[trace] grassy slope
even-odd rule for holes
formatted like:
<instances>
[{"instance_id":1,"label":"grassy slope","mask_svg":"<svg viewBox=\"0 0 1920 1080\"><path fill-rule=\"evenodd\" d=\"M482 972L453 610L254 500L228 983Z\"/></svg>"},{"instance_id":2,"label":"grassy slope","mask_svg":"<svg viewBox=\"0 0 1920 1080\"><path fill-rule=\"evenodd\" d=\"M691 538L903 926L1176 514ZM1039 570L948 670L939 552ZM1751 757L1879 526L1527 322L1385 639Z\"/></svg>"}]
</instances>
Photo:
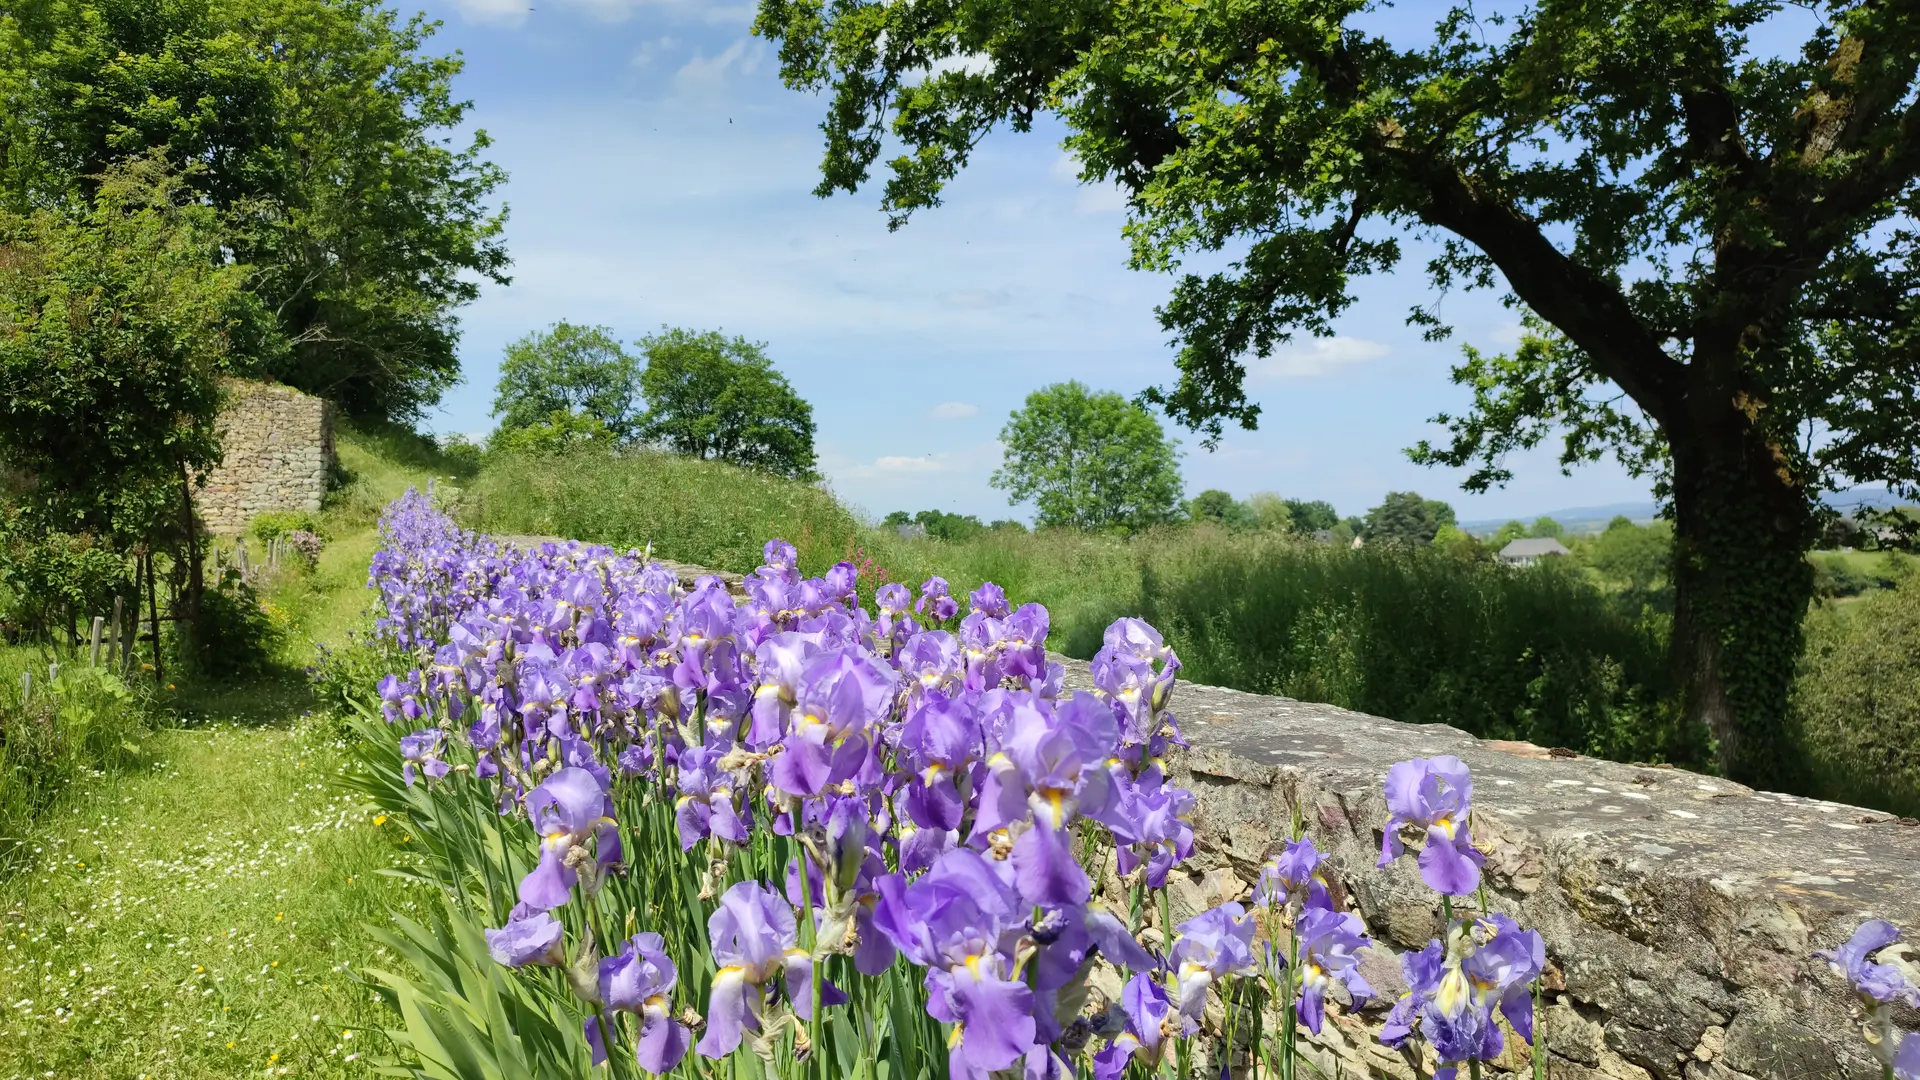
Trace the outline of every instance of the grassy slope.
<instances>
[{"instance_id":1,"label":"grassy slope","mask_svg":"<svg viewBox=\"0 0 1920 1080\"><path fill-rule=\"evenodd\" d=\"M377 508L410 483L423 483L432 461L404 439L345 435L341 461L355 478L324 517L333 538L316 573L272 590L289 629L280 674L239 687L182 687L174 703L183 726L153 736L144 768L83 787L40 831L38 864L0 886L5 944L0 957L0 1078L171 1078L280 1075L308 1077L366 1075L359 1054L380 1041L359 1028L392 1019L351 974L376 956L360 926L411 905L406 885L378 871L404 858L406 839L336 792L329 781L344 759L326 724L300 717L312 702L300 673L316 641L339 642L359 621Z\"/></svg>"}]
</instances>

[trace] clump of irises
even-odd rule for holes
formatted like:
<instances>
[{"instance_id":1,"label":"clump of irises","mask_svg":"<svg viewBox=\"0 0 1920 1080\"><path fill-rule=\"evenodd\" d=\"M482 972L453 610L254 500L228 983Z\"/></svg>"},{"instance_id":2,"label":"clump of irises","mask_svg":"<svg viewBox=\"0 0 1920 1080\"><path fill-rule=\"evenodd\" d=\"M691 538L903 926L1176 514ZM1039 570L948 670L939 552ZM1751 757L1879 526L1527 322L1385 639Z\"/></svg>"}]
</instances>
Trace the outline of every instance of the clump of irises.
<instances>
[{"instance_id":1,"label":"clump of irises","mask_svg":"<svg viewBox=\"0 0 1920 1080\"><path fill-rule=\"evenodd\" d=\"M1835 949L1814 953L1851 985L1864 1020L1862 1032L1875 1059L1881 1066L1885 1080L1920 1080L1920 1033L1899 1034L1893 1026L1893 1007L1900 1004L1920 1009L1920 987L1916 987L1913 964L1902 964L1901 933L1893 924L1877 919L1863 922L1847 942Z\"/></svg>"},{"instance_id":2,"label":"clump of irises","mask_svg":"<svg viewBox=\"0 0 1920 1080\"><path fill-rule=\"evenodd\" d=\"M1370 941L1360 918L1336 903L1327 865L1296 812L1290 839L1263 865L1253 895L1174 921L1167 881L1194 852L1194 794L1169 782L1166 755L1184 742L1171 708L1180 660L1150 624L1116 620L1089 666L1094 690L1069 690L1047 653L1048 611L985 583L961 602L943 579L877 589L867 610L851 563L804 577L794 545L775 539L737 594L716 576L687 587L647 556L575 543L516 549L461 530L413 493L388 509L371 577L384 605L381 633L420 662L376 687L407 789L443 808L419 828L496 828L488 860L457 875L480 883L494 914L484 941L492 958L574 1004L585 1061L658 1075L745 1053L780 1077L871 1075L876 1055L900 1055L897 1067L958 1077L1187 1076L1240 1064L1293 1080L1303 1028L1318 1036L1332 1009L1359 1007L1376 995L1358 970ZM1383 867L1415 845L1421 877L1441 894L1446 932L1401 963L1410 992L1392 1006L1383 1039L1452 1077L1500 1054L1508 1031L1531 1043L1534 999L1545 962L1542 937L1487 907L1466 765L1447 757L1396 764L1387 775ZM1213 1036L1207 1063L1195 1036Z\"/></svg>"}]
</instances>

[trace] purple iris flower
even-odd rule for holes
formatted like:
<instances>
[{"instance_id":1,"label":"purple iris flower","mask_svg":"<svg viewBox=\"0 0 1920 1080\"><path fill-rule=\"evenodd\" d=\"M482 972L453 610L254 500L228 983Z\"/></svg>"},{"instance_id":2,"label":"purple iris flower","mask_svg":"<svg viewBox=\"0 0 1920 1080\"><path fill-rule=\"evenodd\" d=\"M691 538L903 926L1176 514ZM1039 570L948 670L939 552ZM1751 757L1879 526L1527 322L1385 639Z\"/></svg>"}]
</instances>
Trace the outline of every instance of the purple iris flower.
<instances>
[{"instance_id":1,"label":"purple iris flower","mask_svg":"<svg viewBox=\"0 0 1920 1080\"><path fill-rule=\"evenodd\" d=\"M451 767L437 756L445 737L445 732L437 727L416 731L398 741L403 762L402 771L403 780L409 786L414 782L416 765L430 778L439 779L448 774Z\"/></svg>"},{"instance_id":2,"label":"purple iris flower","mask_svg":"<svg viewBox=\"0 0 1920 1080\"><path fill-rule=\"evenodd\" d=\"M1434 1077L1453 1080L1462 1062L1494 1060L1504 1049L1505 1037L1493 1014L1497 1007L1523 1041L1533 1041L1532 981L1539 977L1545 961L1544 942L1536 931L1522 930L1512 919L1498 914L1454 925L1445 943L1435 939L1422 953L1404 955L1401 968L1411 991L1394 1006L1379 1037L1389 1046L1402 1046L1415 1030L1432 1046L1442 1066Z\"/></svg>"},{"instance_id":3,"label":"purple iris flower","mask_svg":"<svg viewBox=\"0 0 1920 1080\"><path fill-rule=\"evenodd\" d=\"M981 585L969 595L970 612L983 614L992 619L1002 619L1008 615L1010 608L1004 590L999 586L989 581Z\"/></svg>"},{"instance_id":4,"label":"purple iris flower","mask_svg":"<svg viewBox=\"0 0 1920 1080\"><path fill-rule=\"evenodd\" d=\"M571 898L571 888L579 881L578 867L584 861L576 857L590 835L596 836L602 861L617 847L618 838L611 799L599 778L584 768L571 767L559 769L525 797L525 807L542 842L539 864L520 883L519 900L533 909L548 910L562 906Z\"/></svg>"},{"instance_id":5,"label":"purple iris flower","mask_svg":"<svg viewBox=\"0 0 1920 1080\"><path fill-rule=\"evenodd\" d=\"M856 652L842 651L817 658L802 677L790 730L782 743L783 751L774 761L769 780L774 786L791 795L808 796L819 793L824 787L849 779L865 762L869 748L869 731L891 711L897 673Z\"/></svg>"},{"instance_id":6,"label":"purple iris flower","mask_svg":"<svg viewBox=\"0 0 1920 1080\"><path fill-rule=\"evenodd\" d=\"M1013 977L1013 962L1001 945L1025 924L1026 907L1005 871L1005 863L992 863L970 849L961 848L945 853L929 872L910 885L897 873L881 878L875 923L911 962L927 967L928 1011L936 1020L956 1024L949 1065L950 1075L966 1077L1007 1068L1026 1055L1035 1043L1034 992L1027 984Z\"/></svg>"},{"instance_id":7,"label":"purple iris flower","mask_svg":"<svg viewBox=\"0 0 1920 1080\"><path fill-rule=\"evenodd\" d=\"M1390 768L1386 782L1386 799L1391 815L1384 831L1380 867L1387 866L1404 852L1400 830L1410 825L1426 833L1426 842L1417 860L1423 878L1435 891L1454 896L1470 895L1478 888L1484 856L1473 846L1469 826L1472 792L1471 776L1465 763L1453 755L1399 762Z\"/></svg>"},{"instance_id":8,"label":"purple iris flower","mask_svg":"<svg viewBox=\"0 0 1920 1080\"><path fill-rule=\"evenodd\" d=\"M1427 1003L1438 991L1446 972L1444 945L1436 938L1419 952L1406 952L1401 959L1402 976L1410 990L1396 1002L1383 1025L1380 1038L1383 1044L1398 1050L1412 1036L1414 1027Z\"/></svg>"},{"instance_id":9,"label":"purple iris flower","mask_svg":"<svg viewBox=\"0 0 1920 1080\"><path fill-rule=\"evenodd\" d=\"M1160 968L1157 960L1140 946L1117 917L1098 907L1066 906L1045 911L1031 923L1031 934L1038 946L1031 963L1033 972L1032 984L1037 991L1050 992L1063 988L1080 976L1086 963L1097 953L1116 967L1134 971L1154 972Z\"/></svg>"},{"instance_id":10,"label":"purple iris flower","mask_svg":"<svg viewBox=\"0 0 1920 1080\"><path fill-rule=\"evenodd\" d=\"M521 905L516 907L513 916L504 928L484 930L489 953L500 964L511 967L534 965L559 967L565 964L562 925L546 911L532 911Z\"/></svg>"},{"instance_id":11,"label":"purple iris flower","mask_svg":"<svg viewBox=\"0 0 1920 1080\"><path fill-rule=\"evenodd\" d=\"M689 1028L671 1018L672 992L678 978L675 966L665 952L665 941L659 934L643 932L635 935L617 955L600 960L597 980L601 999L610 1010L630 1012L640 1019L640 1031L635 1054L640 1067L651 1074L663 1074L673 1069L686 1054L691 1037ZM597 1065L604 1061L604 1048L600 1048L593 1061Z\"/></svg>"},{"instance_id":12,"label":"purple iris flower","mask_svg":"<svg viewBox=\"0 0 1920 1080\"><path fill-rule=\"evenodd\" d=\"M1920 1033L1910 1033L1905 1035L1892 1061L1892 1068L1896 1080L1920 1080Z\"/></svg>"},{"instance_id":13,"label":"purple iris flower","mask_svg":"<svg viewBox=\"0 0 1920 1080\"><path fill-rule=\"evenodd\" d=\"M1177 927L1179 935L1169 956L1169 963L1175 975L1178 1011L1187 1022L1190 1033L1203 1017L1207 991L1219 980L1230 975L1241 976L1253 974L1257 971L1254 948L1254 924L1246 910L1237 902L1228 902L1203 912Z\"/></svg>"},{"instance_id":14,"label":"purple iris flower","mask_svg":"<svg viewBox=\"0 0 1920 1080\"><path fill-rule=\"evenodd\" d=\"M898 750L914 771L905 789L903 810L917 826L945 831L959 828L966 810L971 786L970 768L981 752L982 738L974 703L967 697L950 698L938 691L930 691L922 704L912 712L900 733Z\"/></svg>"},{"instance_id":15,"label":"purple iris flower","mask_svg":"<svg viewBox=\"0 0 1920 1080\"><path fill-rule=\"evenodd\" d=\"M1357 970L1357 951L1371 944L1357 915L1310 906L1304 910L1296 926L1299 949L1299 982L1301 994L1297 1004L1298 1018L1316 1035L1320 1032L1324 1016L1324 1002L1327 989L1334 982L1342 983L1354 999L1363 1000L1374 996L1374 991Z\"/></svg>"},{"instance_id":16,"label":"purple iris flower","mask_svg":"<svg viewBox=\"0 0 1920 1080\"><path fill-rule=\"evenodd\" d=\"M1825 961L1850 982L1857 993L1872 1006L1902 1002L1920 1008L1920 992L1897 967L1872 961L1873 956L1901 939L1900 931L1885 920L1870 920L1861 924L1848 941L1837 949L1814 952L1814 956Z\"/></svg>"},{"instance_id":17,"label":"purple iris flower","mask_svg":"<svg viewBox=\"0 0 1920 1080\"><path fill-rule=\"evenodd\" d=\"M904 585L897 583L889 583L876 590L875 601L880 613L875 626L876 632L880 637L896 644L919 632L919 624L907 613L911 600L910 593Z\"/></svg>"},{"instance_id":18,"label":"purple iris flower","mask_svg":"<svg viewBox=\"0 0 1920 1080\"><path fill-rule=\"evenodd\" d=\"M383 715L389 724L397 722L400 703L405 693L404 687L399 677L393 674L388 674L379 681L377 688Z\"/></svg>"},{"instance_id":19,"label":"purple iris flower","mask_svg":"<svg viewBox=\"0 0 1920 1080\"><path fill-rule=\"evenodd\" d=\"M721 749L695 746L682 751L678 759L678 786L680 794L675 805L676 824L682 851L689 850L700 840L711 836L742 845L749 840L747 827L735 810L731 777L720 767Z\"/></svg>"},{"instance_id":20,"label":"purple iris flower","mask_svg":"<svg viewBox=\"0 0 1920 1080\"><path fill-rule=\"evenodd\" d=\"M788 631L773 634L762 641L755 651L755 667L759 681L754 693L752 712L753 721L747 740L748 746L758 749L770 747L785 737L802 678L813 660L822 652L818 635Z\"/></svg>"},{"instance_id":21,"label":"purple iris flower","mask_svg":"<svg viewBox=\"0 0 1920 1080\"><path fill-rule=\"evenodd\" d=\"M1192 854L1194 834L1188 819L1195 805L1195 796L1186 789L1165 786L1158 771L1144 774L1137 783L1123 770L1113 773L1113 785L1118 793L1113 805L1101 820L1108 825L1117 845L1117 870L1124 877L1145 864L1147 886L1152 889L1162 888L1171 869Z\"/></svg>"},{"instance_id":22,"label":"purple iris flower","mask_svg":"<svg viewBox=\"0 0 1920 1080\"><path fill-rule=\"evenodd\" d=\"M1032 904L1049 906L1083 903L1091 893L1091 881L1072 854L1068 826L1076 816L1106 817L1113 788L1105 764L1117 738L1111 710L1089 694L1077 693L1048 713L1035 703L1015 705L1002 752L990 757L973 833L975 839L1004 828L1024 814L1030 814L1034 825L1014 840L1012 860L1022 895Z\"/></svg>"},{"instance_id":23,"label":"purple iris flower","mask_svg":"<svg viewBox=\"0 0 1920 1080\"><path fill-rule=\"evenodd\" d=\"M893 660L907 682L910 693L924 694L936 690L948 693L958 686L964 674L964 665L958 640L945 631L935 630L914 634L894 653Z\"/></svg>"},{"instance_id":24,"label":"purple iris flower","mask_svg":"<svg viewBox=\"0 0 1920 1080\"><path fill-rule=\"evenodd\" d=\"M1286 845L1282 852L1270 859L1262 866L1256 886L1254 902L1256 906L1294 906L1332 909L1325 877L1320 869L1326 858L1316 847L1310 838L1303 837Z\"/></svg>"},{"instance_id":25,"label":"purple iris flower","mask_svg":"<svg viewBox=\"0 0 1920 1080\"><path fill-rule=\"evenodd\" d=\"M707 1029L698 1046L701 1055L718 1060L739 1046L744 1031L759 1031L767 996L776 978L783 978L787 997L797 1017L812 1018L812 958L797 945L797 925L791 908L780 897L755 881L743 881L729 888L707 924L716 967L707 1014ZM836 1004L845 998L823 982L822 1004Z\"/></svg>"},{"instance_id":26,"label":"purple iris flower","mask_svg":"<svg viewBox=\"0 0 1920 1080\"><path fill-rule=\"evenodd\" d=\"M927 579L921 586L920 597L915 604L915 612L929 613L934 623L943 623L952 618L958 611L958 603L950 596L948 584L944 578L934 576ZM927 610L931 604L931 613Z\"/></svg>"},{"instance_id":27,"label":"purple iris flower","mask_svg":"<svg viewBox=\"0 0 1920 1080\"><path fill-rule=\"evenodd\" d=\"M797 550L794 545L782 539L776 538L767 541L763 547L764 568L786 575L794 575L797 571Z\"/></svg>"},{"instance_id":28,"label":"purple iris flower","mask_svg":"<svg viewBox=\"0 0 1920 1080\"><path fill-rule=\"evenodd\" d=\"M1151 973L1143 972L1133 976L1123 988L1120 1005L1126 1020L1125 1030L1113 1038L1107 1047L1093 1056L1095 1080L1119 1080L1129 1063L1137 1056L1150 1075L1157 1072L1166 1051L1173 1043L1165 1038L1163 1026L1172 1012L1172 1004L1166 992Z\"/></svg>"}]
</instances>

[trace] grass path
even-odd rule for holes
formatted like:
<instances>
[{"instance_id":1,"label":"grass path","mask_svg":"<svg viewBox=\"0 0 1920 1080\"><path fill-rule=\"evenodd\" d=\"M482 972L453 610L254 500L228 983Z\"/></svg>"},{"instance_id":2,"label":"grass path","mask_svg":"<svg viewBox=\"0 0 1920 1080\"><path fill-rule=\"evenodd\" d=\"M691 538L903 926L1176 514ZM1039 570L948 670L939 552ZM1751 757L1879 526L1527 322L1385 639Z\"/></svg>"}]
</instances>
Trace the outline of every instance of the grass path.
<instances>
[{"instance_id":1,"label":"grass path","mask_svg":"<svg viewBox=\"0 0 1920 1080\"><path fill-rule=\"evenodd\" d=\"M181 723L148 739L140 769L89 781L36 829L34 863L0 885L0 1080L166 1080L215 1077L366 1077L385 1040L374 1030L395 1020L354 974L381 955L363 928L411 907L416 887L378 871L405 861L409 838L334 785L346 755L330 720L308 715L313 703L300 668L312 659L315 642L340 643L362 620L367 562L375 547L371 509L422 477L349 441L342 456L362 477L360 507L341 520L317 570L274 588L268 601L288 630L280 674L239 687L181 688L171 703Z\"/></svg>"}]
</instances>

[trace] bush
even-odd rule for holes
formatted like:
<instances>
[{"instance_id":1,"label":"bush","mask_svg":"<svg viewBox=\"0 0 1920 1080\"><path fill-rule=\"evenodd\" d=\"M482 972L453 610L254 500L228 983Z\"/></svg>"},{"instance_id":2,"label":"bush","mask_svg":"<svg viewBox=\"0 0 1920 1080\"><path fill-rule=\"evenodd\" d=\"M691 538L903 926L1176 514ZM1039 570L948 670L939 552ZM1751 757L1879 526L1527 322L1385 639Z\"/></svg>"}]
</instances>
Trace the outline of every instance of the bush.
<instances>
[{"instance_id":1,"label":"bush","mask_svg":"<svg viewBox=\"0 0 1920 1080\"><path fill-rule=\"evenodd\" d=\"M252 586L241 580L237 572L230 571L201 595L198 616L178 639L177 660L184 669L212 679L230 679L264 674L271 666L281 632Z\"/></svg>"},{"instance_id":2,"label":"bush","mask_svg":"<svg viewBox=\"0 0 1920 1080\"><path fill-rule=\"evenodd\" d=\"M8 638L44 641L81 635L93 615L111 614L115 595L132 596L131 561L89 536L58 533L36 535L7 528L7 522L0 522L0 627L6 627Z\"/></svg>"},{"instance_id":3,"label":"bush","mask_svg":"<svg viewBox=\"0 0 1920 1080\"><path fill-rule=\"evenodd\" d=\"M862 531L859 522L823 488L762 472L650 450L620 450L586 447L561 455L504 455L494 458L454 506L465 524L498 535L550 535L627 547L653 546L656 556L734 572L751 572L761 561L763 540L780 536L797 545L803 570L814 574L851 555Z\"/></svg>"},{"instance_id":4,"label":"bush","mask_svg":"<svg viewBox=\"0 0 1920 1080\"><path fill-rule=\"evenodd\" d=\"M39 653L25 663L0 663L0 872L5 872L18 857L27 826L81 776L92 770L121 767L137 759L149 719L141 681L137 691L106 668L92 668L83 661L48 665ZM20 676L31 674L30 692Z\"/></svg>"},{"instance_id":5,"label":"bush","mask_svg":"<svg viewBox=\"0 0 1920 1080\"><path fill-rule=\"evenodd\" d=\"M293 532L301 531L313 534L318 533L319 527L315 514L303 511L267 511L254 516L248 524L248 534L263 542L284 537Z\"/></svg>"},{"instance_id":6,"label":"bush","mask_svg":"<svg viewBox=\"0 0 1920 1080\"><path fill-rule=\"evenodd\" d=\"M1920 816L1920 579L1908 573L1895 589L1874 591L1849 605L1817 607L1808 620L1808 641L1794 689L1793 706L1823 795L1843 801L1863 803L1912 816Z\"/></svg>"}]
</instances>

